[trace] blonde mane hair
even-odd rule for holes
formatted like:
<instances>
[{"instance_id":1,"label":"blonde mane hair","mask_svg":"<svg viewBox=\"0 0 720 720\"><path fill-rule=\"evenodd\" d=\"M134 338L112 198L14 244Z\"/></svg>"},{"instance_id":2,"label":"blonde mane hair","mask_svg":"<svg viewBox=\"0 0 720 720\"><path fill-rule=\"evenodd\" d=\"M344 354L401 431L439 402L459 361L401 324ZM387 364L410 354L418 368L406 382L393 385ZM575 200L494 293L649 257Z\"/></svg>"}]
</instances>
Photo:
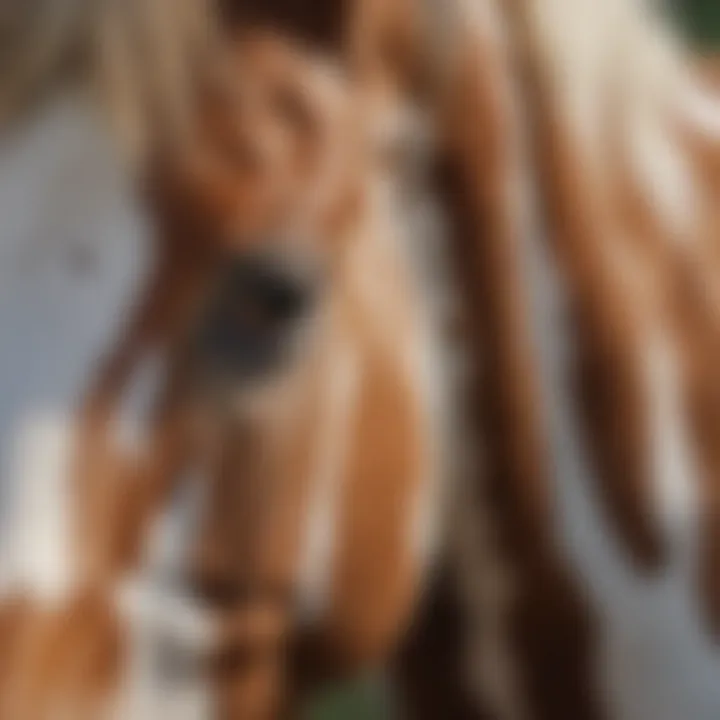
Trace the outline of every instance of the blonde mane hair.
<instances>
[{"instance_id":1,"label":"blonde mane hair","mask_svg":"<svg viewBox=\"0 0 720 720\"><path fill-rule=\"evenodd\" d=\"M718 190L720 101L702 81L697 59L652 0L513 0L507 5L523 58L530 132L535 136L535 170L547 235L573 304L574 342L580 358L579 412L588 423L599 494L610 507L615 528L640 566L655 566L662 561L687 510L681 498L670 496L681 487L699 494L696 510L701 530L701 595L715 627L720 627L720 533L717 518L720 496L720 398L717 372L711 360L720 352L720 301L716 198ZM666 455L668 438L661 442L663 415L671 416L693 461L672 463Z\"/></svg>"},{"instance_id":2,"label":"blonde mane hair","mask_svg":"<svg viewBox=\"0 0 720 720\"><path fill-rule=\"evenodd\" d=\"M204 55L212 45L215 23L210 0L29 0L10 3L3 9L0 27L0 64L4 69L0 77L0 126L13 121L62 87L71 87L90 92L105 110L124 147L133 158L142 157L153 137L167 137L182 131L190 111L189 98L192 82Z\"/></svg>"},{"instance_id":3,"label":"blonde mane hair","mask_svg":"<svg viewBox=\"0 0 720 720\"><path fill-rule=\"evenodd\" d=\"M460 265L470 276L472 312L480 334L489 435L482 457L489 484L501 499L482 515L469 502L465 530L482 525L488 514L513 544L499 555L509 569L510 600L494 609L467 594L470 617L486 627L512 629L502 655L515 663L497 706L505 717L599 717L608 672L628 678L614 683L612 699L636 709L618 717L655 717L636 708L662 708L661 697L677 701L665 717L683 716L676 709L698 700L694 678L706 671L705 644L720 627L720 385L716 360L720 349L720 308L716 194L720 185L720 101L703 83L698 60L656 5L642 0L467 0L474 7L497 9L503 21L497 34L508 41L508 56L487 50L491 43L479 32L465 69L469 81L455 88L458 123L452 126L460 167L470 179L473 231L461 239ZM690 639L669 672L644 662L674 645L683 632ZM480 543L460 549L464 568L481 568ZM614 631L637 642L637 653L621 642L609 649ZM523 203L505 199L529 194L529 223L521 223ZM490 643L472 639L476 668ZM495 700L486 678L479 678L480 695ZM525 692L520 710L512 702L516 687ZM718 707L713 687L702 698ZM633 605L644 620L634 629ZM683 628L690 616L697 638ZM559 649L554 664L547 647Z\"/></svg>"}]
</instances>

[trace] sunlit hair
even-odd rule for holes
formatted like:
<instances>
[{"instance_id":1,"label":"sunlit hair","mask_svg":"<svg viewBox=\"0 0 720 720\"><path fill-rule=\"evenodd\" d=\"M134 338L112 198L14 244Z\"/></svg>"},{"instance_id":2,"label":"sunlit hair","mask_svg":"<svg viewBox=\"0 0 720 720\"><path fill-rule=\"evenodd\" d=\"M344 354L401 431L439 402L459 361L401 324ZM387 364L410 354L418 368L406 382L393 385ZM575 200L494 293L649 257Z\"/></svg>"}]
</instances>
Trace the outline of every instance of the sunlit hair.
<instances>
[{"instance_id":1,"label":"sunlit hair","mask_svg":"<svg viewBox=\"0 0 720 720\"><path fill-rule=\"evenodd\" d=\"M142 157L151 137L161 129L165 139L182 130L188 118L191 83L204 53L210 47L215 25L208 0L24 0L5 4L0 15L0 124L12 121L60 88L69 86L93 93L107 111L119 138L132 158Z\"/></svg>"},{"instance_id":2,"label":"sunlit hair","mask_svg":"<svg viewBox=\"0 0 720 720\"><path fill-rule=\"evenodd\" d=\"M528 54L527 75L535 93L527 109L536 139L536 161L548 234L574 298L577 344L583 359L583 413L591 419L590 433L599 467L601 490L618 520L618 529L638 559L654 565L664 558L672 517L664 517L653 504L662 471L650 449L658 433L659 397L673 397L673 415L686 427L700 482L703 537L702 581L715 626L720 626L720 596L717 567L720 562L720 539L715 518L720 458L717 452L719 402L716 369L708 359L716 356L720 334L717 287L716 217L713 200L718 187L711 170L717 162L720 103L703 85L697 61L660 12L658 3L639 0L515 0L512 4ZM676 471L676 482L692 483L694 473ZM680 514L676 506L666 513Z\"/></svg>"}]
</instances>

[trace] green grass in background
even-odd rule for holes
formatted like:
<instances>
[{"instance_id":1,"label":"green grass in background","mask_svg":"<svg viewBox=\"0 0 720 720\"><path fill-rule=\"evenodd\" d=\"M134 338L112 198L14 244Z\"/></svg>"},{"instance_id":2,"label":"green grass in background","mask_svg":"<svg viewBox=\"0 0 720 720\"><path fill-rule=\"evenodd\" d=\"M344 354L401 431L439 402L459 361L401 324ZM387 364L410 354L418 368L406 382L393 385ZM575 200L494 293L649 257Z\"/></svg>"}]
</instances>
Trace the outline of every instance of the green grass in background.
<instances>
[{"instance_id":1,"label":"green grass in background","mask_svg":"<svg viewBox=\"0 0 720 720\"><path fill-rule=\"evenodd\" d=\"M716 48L720 49L720 0L675 0L672 4L674 12L681 22L687 29L690 35L701 47Z\"/></svg>"},{"instance_id":2,"label":"green grass in background","mask_svg":"<svg viewBox=\"0 0 720 720\"><path fill-rule=\"evenodd\" d=\"M371 678L327 690L319 695L311 705L307 714L307 720L392 720L394 716L391 709L391 704L387 690L382 680Z\"/></svg>"}]
</instances>

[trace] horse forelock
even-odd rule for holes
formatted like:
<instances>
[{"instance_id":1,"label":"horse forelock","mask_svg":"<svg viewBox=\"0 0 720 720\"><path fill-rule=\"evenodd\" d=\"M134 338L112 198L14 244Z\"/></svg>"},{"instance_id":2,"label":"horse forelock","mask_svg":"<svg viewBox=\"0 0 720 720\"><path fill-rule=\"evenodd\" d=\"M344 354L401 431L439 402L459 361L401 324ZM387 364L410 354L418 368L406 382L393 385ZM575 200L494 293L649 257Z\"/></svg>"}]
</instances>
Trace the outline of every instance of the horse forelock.
<instances>
[{"instance_id":1,"label":"horse forelock","mask_svg":"<svg viewBox=\"0 0 720 720\"><path fill-rule=\"evenodd\" d=\"M5 123L32 109L68 86L79 87L92 94L107 113L123 150L132 161L143 157L153 143L166 142L169 134L182 134L192 109L193 84L205 57L211 49L217 28L213 4L204 0L182 0L176 3L164 0L130 1L103 0L97 3L78 0L57 3L50 0L37 0L32 3L13 3L2 11L8 36L4 46L4 67L8 68L0 82L0 122Z\"/></svg>"}]
</instances>

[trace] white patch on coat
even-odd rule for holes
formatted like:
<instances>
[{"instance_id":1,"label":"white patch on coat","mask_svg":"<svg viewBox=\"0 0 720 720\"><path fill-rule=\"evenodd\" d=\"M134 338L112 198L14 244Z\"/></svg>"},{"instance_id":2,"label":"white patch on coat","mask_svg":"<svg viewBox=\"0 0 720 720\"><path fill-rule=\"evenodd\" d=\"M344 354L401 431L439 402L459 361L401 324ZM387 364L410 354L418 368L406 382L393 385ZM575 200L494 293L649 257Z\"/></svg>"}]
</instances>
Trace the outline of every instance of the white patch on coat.
<instances>
[{"instance_id":1,"label":"white patch on coat","mask_svg":"<svg viewBox=\"0 0 720 720\"><path fill-rule=\"evenodd\" d=\"M220 630L215 617L201 602L194 598L183 580L183 571L194 540L198 517L203 507L203 477L189 476L177 496L153 523L141 566L128 577L122 579L117 586L115 600L123 624L127 651L120 685L113 699L113 717L117 720L153 720L159 717L177 718L181 720L203 720L211 715L211 690L206 673L206 660L218 644Z\"/></svg>"},{"instance_id":2,"label":"white patch on coat","mask_svg":"<svg viewBox=\"0 0 720 720\"><path fill-rule=\"evenodd\" d=\"M153 720L159 717L177 718L181 720L203 720L211 715L211 692L205 671L205 662L216 645L219 631L212 617L201 605L190 596L171 586L166 587L150 575L142 575L118 587L117 603L123 623L126 653L120 685L112 700L113 716L117 720Z\"/></svg>"}]
</instances>

